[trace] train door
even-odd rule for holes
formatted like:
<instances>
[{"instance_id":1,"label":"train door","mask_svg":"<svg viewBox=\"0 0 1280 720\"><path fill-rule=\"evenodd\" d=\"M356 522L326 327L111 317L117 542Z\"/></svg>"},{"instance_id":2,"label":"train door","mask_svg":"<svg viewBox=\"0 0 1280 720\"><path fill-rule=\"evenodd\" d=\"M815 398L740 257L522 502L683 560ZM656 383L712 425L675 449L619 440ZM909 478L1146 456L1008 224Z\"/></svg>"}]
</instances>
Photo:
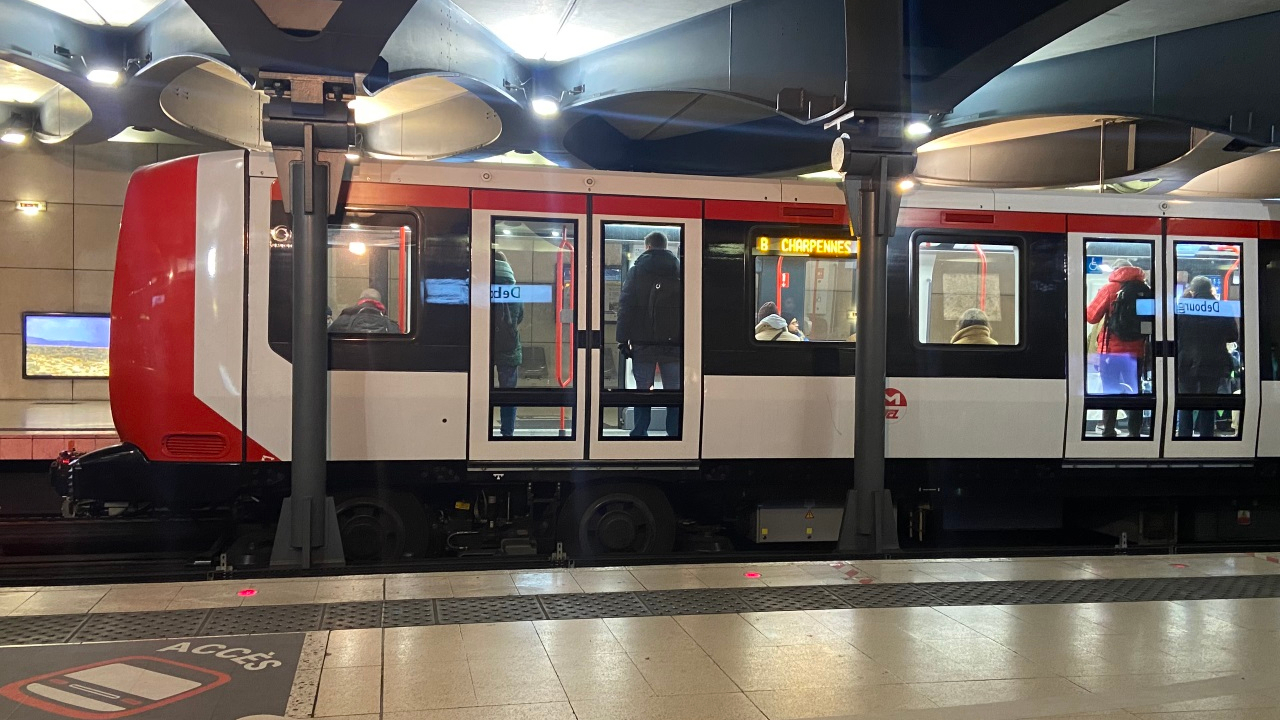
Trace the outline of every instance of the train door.
<instances>
[{"instance_id":1,"label":"train door","mask_svg":"<svg viewBox=\"0 0 1280 720\"><path fill-rule=\"evenodd\" d=\"M588 457L592 459L697 459L701 424L701 203L697 201L598 197L593 199L592 228L591 376Z\"/></svg>"},{"instance_id":2,"label":"train door","mask_svg":"<svg viewBox=\"0 0 1280 720\"><path fill-rule=\"evenodd\" d=\"M1159 219L1092 218L1073 218L1069 239L1069 396L1066 453L1067 458L1242 458L1254 455L1258 423L1256 238L1200 234L1205 222L1169 220L1166 233ZM1212 223L1221 231L1237 230L1234 223Z\"/></svg>"},{"instance_id":3,"label":"train door","mask_svg":"<svg viewBox=\"0 0 1280 720\"><path fill-rule=\"evenodd\" d=\"M472 201L471 404L469 428L469 458L477 460L581 460L585 454L585 347L579 331L586 325L587 284L582 281L587 235L586 200L584 196L549 193L474 191Z\"/></svg>"},{"instance_id":4,"label":"train door","mask_svg":"<svg viewBox=\"0 0 1280 720\"><path fill-rule=\"evenodd\" d=\"M1166 364L1157 358L1165 339L1166 303L1157 302L1156 288L1164 287L1164 245L1160 218L1116 218L1073 215L1068 222L1068 410L1065 453L1067 458L1160 458L1166 407Z\"/></svg>"},{"instance_id":5,"label":"train door","mask_svg":"<svg viewBox=\"0 0 1280 720\"><path fill-rule=\"evenodd\" d=\"M1164 456L1170 458L1246 458L1255 456L1260 404L1256 223L1212 222L1170 219L1165 247L1165 330L1169 352L1165 352L1168 397L1164 431Z\"/></svg>"}]
</instances>

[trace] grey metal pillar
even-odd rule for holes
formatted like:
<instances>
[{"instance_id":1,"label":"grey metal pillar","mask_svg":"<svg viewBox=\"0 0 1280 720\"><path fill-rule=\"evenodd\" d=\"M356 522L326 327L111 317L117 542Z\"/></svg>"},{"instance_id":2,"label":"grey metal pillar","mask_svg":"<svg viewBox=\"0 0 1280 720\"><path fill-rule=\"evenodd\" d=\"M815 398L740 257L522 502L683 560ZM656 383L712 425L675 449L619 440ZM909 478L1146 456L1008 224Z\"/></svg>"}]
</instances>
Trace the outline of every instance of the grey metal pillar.
<instances>
[{"instance_id":1,"label":"grey metal pillar","mask_svg":"<svg viewBox=\"0 0 1280 720\"><path fill-rule=\"evenodd\" d=\"M900 199L895 184L913 168L914 156L904 153L857 152L848 148L852 143L846 134L833 151L833 167L845 173L844 189L851 227L858 239L857 341L856 345L854 473L854 487L848 491L838 548L843 551L874 553L897 549L896 514L890 492L885 487L886 442L884 404L887 377L887 311L889 300L887 282L887 240L895 231Z\"/></svg>"},{"instance_id":2,"label":"grey metal pillar","mask_svg":"<svg viewBox=\"0 0 1280 720\"><path fill-rule=\"evenodd\" d=\"M271 141L287 210L292 216L292 400L291 493L282 506L270 565L309 568L314 564L337 565L345 563L334 500L327 494L328 386L328 336L326 318L328 275L328 218L336 213L339 186L344 168L343 159L353 133L350 112L342 98L351 80L312 76L262 75L271 82L263 136Z\"/></svg>"}]
</instances>

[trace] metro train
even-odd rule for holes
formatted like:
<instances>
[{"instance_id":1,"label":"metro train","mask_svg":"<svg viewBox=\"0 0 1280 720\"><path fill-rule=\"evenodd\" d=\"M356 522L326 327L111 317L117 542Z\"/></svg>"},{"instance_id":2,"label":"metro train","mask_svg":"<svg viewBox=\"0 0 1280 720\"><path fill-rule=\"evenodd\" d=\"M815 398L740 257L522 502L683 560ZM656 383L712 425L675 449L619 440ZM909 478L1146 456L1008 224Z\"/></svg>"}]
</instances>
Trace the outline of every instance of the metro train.
<instances>
[{"instance_id":1,"label":"metro train","mask_svg":"<svg viewBox=\"0 0 1280 720\"><path fill-rule=\"evenodd\" d=\"M836 185L791 179L719 179L531 167L385 162L354 169L329 230L330 313L369 310L386 318L384 332L353 332L351 323L335 324L330 335L330 484L350 561L424 556L567 552L579 556L736 548L834 548L853 471L857 250ZM907 196L890 245L886 476L904 545L962 544L993 531L1161 544L1280 537L1276 472L1280 455L1280 211L1265 202L1120 195L924 188ZM111 298L110 399L121 445L59 460L50 472L70 517L112 517L161 512L226 512L244 527L270 528L289 487L292 238L270 156L231 150L139 168L128 185ZM674 371L637 388L635 350L616 343L621 295L654 232L678 260L682 308ZM1134 304L1142 334L1129 354L1111 352L1098 337L1121 329L1088 314L1114 274L1124 268L1152 291ZM1195 317L1217 317L1236 330L1216 348L1229 362L1214 386L1184 382ZM976 319L988 328L989 343L956 344L957 328ZM1214 295L1198 305L1182 299L1197 278L1209 278Z\"/></svg>"}]
</instances>

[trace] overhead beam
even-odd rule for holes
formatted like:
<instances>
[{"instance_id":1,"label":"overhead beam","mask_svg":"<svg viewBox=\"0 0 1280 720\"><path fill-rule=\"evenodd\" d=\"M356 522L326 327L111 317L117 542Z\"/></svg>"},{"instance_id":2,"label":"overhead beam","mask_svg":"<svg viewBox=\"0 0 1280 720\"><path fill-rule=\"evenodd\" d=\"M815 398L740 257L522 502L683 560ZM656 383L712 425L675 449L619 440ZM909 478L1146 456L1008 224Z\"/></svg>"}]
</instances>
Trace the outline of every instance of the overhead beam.
<instances>
[{"instance_id":1,"label":"overhead beam","mask_svg":"<svg viewBox=\"0 0 1280 720\"><path fill-rule=\"evenodd\" d=\"M1174 122L1223 133L1264 145L1277 144L1276 126L1280 119L1280 95L1260 85L1280 64L1280 48L1274 40L1280 36L1280 13L1271 13L1016 66L999 75L961 103L943 124L952 127L1037 115L1116 114Z\"/></svg>"}]
</instances>

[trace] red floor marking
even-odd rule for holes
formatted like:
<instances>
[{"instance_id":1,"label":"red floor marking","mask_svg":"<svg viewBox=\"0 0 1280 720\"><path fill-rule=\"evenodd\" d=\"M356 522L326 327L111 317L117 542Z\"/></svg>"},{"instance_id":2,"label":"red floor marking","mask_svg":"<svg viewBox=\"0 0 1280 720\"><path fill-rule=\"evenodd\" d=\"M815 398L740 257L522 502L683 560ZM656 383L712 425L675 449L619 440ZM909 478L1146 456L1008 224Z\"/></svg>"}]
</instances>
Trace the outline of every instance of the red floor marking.
<instances>
[{"instance_id":1,"label":"red floor marking","mask_svg":"<svg viewBox=\"0 0 1280 720\"><path fill-rule=\"evenodd\" d=\"M1187 564L1179 563L1171 563L1172 568L1183 569L1188 567L1188 565Z\"/></svg>"},{"instance_id":2,"label":"red floor marking","mask_svg":"<svg viewBox=\"0 0 1280 720\"><path fill-rule=\"evenodd\" d=\"M862 578L857 581L861 584L870 584L874 582L874 579L870 578Z\"/></svg>"}]
</instances>

